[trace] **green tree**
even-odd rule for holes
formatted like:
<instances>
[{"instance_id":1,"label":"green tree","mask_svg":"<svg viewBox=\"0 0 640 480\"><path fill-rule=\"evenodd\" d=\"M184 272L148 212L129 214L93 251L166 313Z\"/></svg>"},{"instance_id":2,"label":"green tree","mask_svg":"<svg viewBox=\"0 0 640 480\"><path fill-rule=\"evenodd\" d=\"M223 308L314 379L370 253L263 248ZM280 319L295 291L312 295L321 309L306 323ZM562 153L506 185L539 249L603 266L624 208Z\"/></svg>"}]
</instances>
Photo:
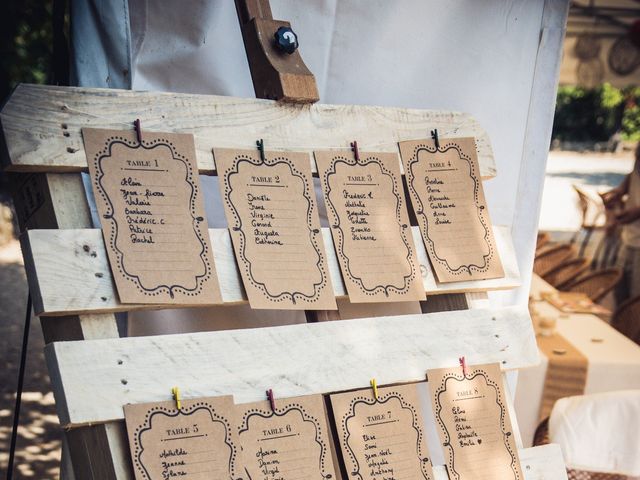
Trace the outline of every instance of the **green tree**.
<instances>
[{"instance_id":1,"label":"green tree","mask_svg":"<svg viewBox=\"0 0 640 480\"><path fill-rule=\"evenodd\" d=\"M64 26L64 13L67 3L63 0L5 0L2 14L0 16L0 100L4 99L19 82L40 83L65 83L66 76L61 78L54 68L54 45L66 48L64 40L60 44L60 36L64 32L54 35L54 14L62 14L62 21L59 25ZM59 52L65 56L64 52Z\"/></svg>"},{"instance_id":2,"label":"green tree","mask_svg":"<svg viewBox=\"0 0 640 480\"><path fill-rule=\"evenodd\" d=\"M575 86L559 86L553 130L553 138L563 141L597 141L601 142L609 140L614 134L620 133L623 140L640 140L640 88L634 87L618 89L607 83L591 90Z\"/></svg>"}]
</instances>

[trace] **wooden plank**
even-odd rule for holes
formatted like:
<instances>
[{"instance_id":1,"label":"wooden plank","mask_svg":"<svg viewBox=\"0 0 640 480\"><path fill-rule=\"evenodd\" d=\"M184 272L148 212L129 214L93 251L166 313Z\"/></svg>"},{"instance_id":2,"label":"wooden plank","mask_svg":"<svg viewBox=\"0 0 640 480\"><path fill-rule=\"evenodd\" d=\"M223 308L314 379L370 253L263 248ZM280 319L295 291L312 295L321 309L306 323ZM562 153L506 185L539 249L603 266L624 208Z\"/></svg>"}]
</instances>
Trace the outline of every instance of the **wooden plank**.
<instances>
[{"instance_id":1,"label":"wooden plank","mask_svg":"<svg viewBox=\"0 0 640 480\"><path fill-rule=\"evenodd\" d=\"M13 195L21 231L32 228L81 228L91 226L91 219L80 174L36 173L38 174L15 174L14 180L20 187ZM90 428L77 430L72 433L66 431L63 439L60 477L64 480L120 479L125 480L133 479L133 475L128 475L128 450L126 446L126 436L114 434L120 427L115 424L106 424ZM87 314L52 318L41 315L40 320L45 342L119 337L115 316L108 314ZM32 297L37 297L38 287L37 274L28 266L26 266ZM69 436L73 441L73 447L70 447ZM102 440L95 449L97 439ZM29 257L29 252L23 252L24 256ZM122 442L125 437L124 449Z\"/></svg>"},{"instance_id":2,"label":"wooden plank","mask_svg":"<svg viewBox=\"0 0 640 480\"><path fill-rule=\"evenodd\" d=\"M453 293L455 294L434 295L430 296L427 301L420 302L421 308L423 313L433 313L447 311L465 310L469 308L469 304L465 295L460 293Z\"/></svg>"},{"instance_id":3,"label":"wooden plank","mask_svg":"<svg viewBox=\"0 0 640 480\"><path fill-rule=\"evenodd\" d=\"M52 229L61 228L65 229L86 227L91 225L91 218L85 196L81 176L77 174L53 174L20 174L21 189L14 195L21 229L37 228L42 229ZM115 317L109 314L95 315L87 314L59 317L54 321L49 317L41 316L40 320L46 344L53 341L107 338L115 338L119 337ZM25 266L33 301L40 304L42 300L39 296L39 279L31 263ZM29 244L25 242L23 253L24 258L30 258ZM57 230L47 230L53 232Z\"/></svg>"},{"instance_id":4,"label":"wooden plank","mask_svg":"<svg viewBox=\"0 0 640 480\"><path fill-rule=\"evenodd\" d=\"M570 4L569 0L545 0L544 5L540 40L536 60L525 133L514 219L514 243L519 253L519 265L523 275L523 288L519 289L512 301L516 303L526 303L528 298L538 225L545 175L545 171L552 131L563 46L566 29L566 22Z\"/></svg>"},{"instance_id":5,"label":"wooden plank","mask_svg":"<svg viewBox=\"0 0 640 480\"><path fill-rule=\"evenodd\" d=\"M77 480L74 473L69 449L69 445L67 440L66 435L63 434L62 438L60 468L60 472L59 474L60 480Z\"/></svg>"},{"instance_id":6,"label":"wooden plank","mask_svg":"<svg viewBox=\"0 0 640 480\"><path fill-rule=\"evenodd\" d=\"M119 338L119 334L115 317L112 313L90 313L89 314L49 317L39 317L41 319L46 318L46 322L41 322L44 337L46 343L61 341L80 340L90 340L110 338Z\"/></svg>"},{"instance_id":7,"label":"wooden plank","mask_svg":"<svg viewBox=\"0 0 640 480\"><path fill-rule=\"evenodd\" d=\"M315 149L346 148L355 138L363 151L398 151L396 143L402 140L429 138L430 129L437 128L441 137L476 136L481 174L484 179L496 176L495 164L488 135L471 115L456 112L353 105L295 105L266 100L203 95L45 86L22 84L16 88L0 113L0 118L10 162L7 168L11 171L87 171L87 164L80 130L84 127L130 129L135 118L141 119L143 129L194 134L199 172L209 174L215 171L211 148L216 147L254 148L256 139L264 137L266 150L294 150L311 152Z\"/></svg>"},{"instance_id":8,"label":"wooden plank","mask_svg":"<svg viewBox=\"0 0 640 480\"><path fill-rule=\"evenodd\" d=\"M313 103L319 101L319 94L314 75L309 70L302 60L299 49L289 54L279 50L274 39L274 35L280 27L291 27L290 22L273 20L269 0L235 0L236 7L255 92L257 98L262 98L302 103Z\"/></svg>"},{"instance_id":9,"label":"wooden plank","mask_svg":"<svg viewBox=\"0 0 640 480\"><path fill-rule=\"evenodd\" d=\"M34 300L34 311L39 315L67 315L80 312L88 313L125 311L164 308L169 306L120 304L111 274L101 232L97 229L78 230L32 230L22 237L25 262ZM509 238L509 229L505 227L494 227L495 237L506 274L506 278L442 284L436 282L417 226L412 228L422 272L425 291L430 295L481 291L513 288L519 285L519 276L516 257ZM227 229L210 229L210 234L215 262L224 302L231 305L247 301L238 270L229 234ZM329 229L325 228L323 232L330 274L336 297L344 297L347 293L341 275Z\"/></svg>"},{"instance_id":10,"label":"wooden plank","mask_svg":"<svg viewBox=\"0 0 640 480\"><path fill-rule=\"evenodd\" d=\"M87 426L65 432L67 443L71 453L71 460L75 477L84 480L133 480L134 476L124 421L110 423L92 426Z\"/></svg>"},{"instance_id":11,"label":"wooden plank","mask_svg":"<svg viewBox=\"0 0 640 480\"><path fill-rule=\"evenodd\" d=\"M302 324L287 326L188 334L55 343L48 345L45 351L62 426L75 426L123 419L122 405L163 400L170 397L170 388L179 384L186 398L232 394L239 403L261 400L267 386L283 397L344 390L367 385L370 378L375 377L382 384L424 379L427 369L456 364L460 355L465 355L469 363L500 362L505 370L534 365L539 359L530 318L526 307L510 307L492 310L473 310Z\"/></svg>"},{"instance_id":12,"label":"wooden plank","mask_svg":"<svg viewBox=\"0 0 640 480\"><path fill-rule=\"evenodd\" d=\"M102 339L107 338L119 338L119 334L115 318L112 313L98 313L94 314L70 315L51 317L40 317L45 343L61 341Z\"/></svg>"},{"instance_id":13,"label":"wooden plank","mask_svg":"<svg viewBox=\"0 0 640 480\"><path fill-rule=\"evenodd\" d=\"M241 25L248 22L254 17L269 19L273 18L269 0L236 0L236 7L239 19Z\"/></svg>"},{"instance_id":14,"label":"wooden plank","mask_svg":"<svg viewBox=\"0 0 640 480\"><path fill-rule=\"evenodd\" d=\"M45 174L22 174L12 173L10 177L10 183L13 187L12 195L20 232L30 229L57 228L84 228L92 225L89 208L85 196L81 175L73 174L57 174L53 173Z\"/></svg>"}]
</instances>

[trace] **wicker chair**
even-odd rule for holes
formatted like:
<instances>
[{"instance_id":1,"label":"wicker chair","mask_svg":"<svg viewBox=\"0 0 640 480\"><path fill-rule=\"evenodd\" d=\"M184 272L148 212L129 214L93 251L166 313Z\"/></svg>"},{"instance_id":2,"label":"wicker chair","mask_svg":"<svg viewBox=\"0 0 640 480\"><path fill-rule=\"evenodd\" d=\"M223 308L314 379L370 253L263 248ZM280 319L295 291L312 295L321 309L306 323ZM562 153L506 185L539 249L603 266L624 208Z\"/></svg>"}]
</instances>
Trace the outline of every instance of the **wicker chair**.
<instances>
[{"instance_id":1,"label":"wicker chair","mask_svg":"<svg viewBox=\"0 0 640 480\"><path fill-rule=\"evenodd\" d=\"M546 232L538 232L537 236L536 245L536 252L540 250L543 247L549 244L550 242L550 234Z\"/></svg>"},{"instance_id":2,"label":"wicker chair","mask_svg":"<svg viewBox=\"0 0 640 480\"><path fill-rule=\"evenodd\" d=\"M602 299L611 291L612 291L622 278L622 272L616 268L608 268L583 275L564 287L562 291L585 293L595 304Z\"/></svg>"},{"instance_id":3,"label":"wicker chair","mask_svg":"<svg viewBox=\"0 0 640 480\"><path fill-rule=\"evenodd\" d=\"M576 258L574 259L566 260L543 276L542 278L557 289L561 289L565 286L574 281L582 274L588 270L590 266L590 260L583 258Z\"/></svg>"},{"instance_id":4,"label":"wicker chair","mask_svg":"<svg viewBox=\"0 0 640 480\"><path fill-rule=\"evenodd\" d=\"M534 261L533 272L543 277L563 262L572 258L576 257L576 250L573 245L565 244L560 245L556 245L543 249L537 253Z\"/></svg>"},{"instance_id":5,"label":"wicker chair","mask_svg":"<svg viewBox=\"0 0 640 480\"><path fill-rule=\"evenodd\" d=\"M624 475L616 474L593 472L583 470L567 469L567 476L569 480L633 480L637 478ZM545 445L550 443L549 436L549 418L547 418L541 422L537 428L534 437L534 446L538 446Z\"/></svg>"},{"instance_id":6,"label":"wicker chair","mask_svg":"<svg viewBox=\"0 0 640 480\"><path fill-rule=\"evenodd\" d=\"M623 334L635 342L640 345L640 295L626 301L619 306L614 313L612 318L611 325Z\"/></svg>"},{"instance_id":7,"label":"wicker chair","mask_svg":"<svg viewBox=\"0 0 640 480\"><path fill-rule=\"evenodd\" d=\"M578 254L582 257L594 231L603 229L606 223L605 208L601 196L593 196L576 185L571 185L578 196L578 202L582 215L581 230L576 233L570 243L575 243L580 233L584 231L584 237Z\"/></svg>"}]
</instances>

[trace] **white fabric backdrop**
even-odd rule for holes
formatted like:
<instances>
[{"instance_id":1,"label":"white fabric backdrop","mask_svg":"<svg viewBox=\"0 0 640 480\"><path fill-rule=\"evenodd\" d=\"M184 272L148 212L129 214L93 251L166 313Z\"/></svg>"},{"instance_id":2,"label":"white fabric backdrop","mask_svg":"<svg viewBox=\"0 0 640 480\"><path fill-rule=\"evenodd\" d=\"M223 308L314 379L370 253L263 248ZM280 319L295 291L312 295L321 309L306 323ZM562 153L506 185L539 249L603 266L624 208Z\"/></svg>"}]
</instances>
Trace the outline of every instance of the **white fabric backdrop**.
<instances>
[{"instance_id":1,"label":"white fabric backdrop","mask_svg":"<svg viewBox=\"0 0 640 480\"><path fill-rule=\"evenodd\" d=\"M496 224L512 224L528 112L544 2L527 0L479 2L472 0L427 1L415 0L390 1L386 0L311 1L272 0L273 18L289 20L300 38L300 52L305 62L316 77L322 103L361 104L464 111L471 113L487 130L492 142L498 169L498 178L485 184L492 218ZM251 97L255 96L233 2L187 2L160 0L145 2L131 0L130 4L134 63L132 88ZM537 213L538 205L532 204L532 215Z\"/></svg>"}]
</instances>

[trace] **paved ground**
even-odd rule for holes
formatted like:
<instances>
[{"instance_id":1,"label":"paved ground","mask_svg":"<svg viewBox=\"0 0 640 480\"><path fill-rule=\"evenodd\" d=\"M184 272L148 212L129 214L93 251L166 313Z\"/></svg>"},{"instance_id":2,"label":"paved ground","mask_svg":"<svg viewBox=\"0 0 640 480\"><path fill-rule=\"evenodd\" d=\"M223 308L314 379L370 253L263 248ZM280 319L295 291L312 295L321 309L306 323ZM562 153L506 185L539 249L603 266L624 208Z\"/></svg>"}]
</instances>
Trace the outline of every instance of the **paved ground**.
<instances>
[{"instance_id":1,"label":"paved ground","mask_svg":"<svg viewBox=\"0 0 640 480\"><path fill-rule=\"evenodd\" d=\"M57 479L60 450L60 433L43 356L43 341L39 323L36 317L32 322L18 449L16 479ZM569 237L581 225L576 203L576 197L570 185L575 183L593 191L605 190L619 183L632 166L631 155L618 156L553 152L549 159L539 228L553 231L556 238ZM27 291L24 271L18 244L14 241L0 248L0 366L5 365L0 370L0 478L5 478L9 442L24 318ZM0 245L4 243L0 234Z\"/></svg>"},{"instance_id":2,"label":"paved ground","mask_svg":"<svg viewBox=\"0 0 640 480\"><path fill-rule=\"evenodd\" d=\"M44 364L42 335L38 319L33 318L31 327L22 411L14 479L56 479L60 455L60 438L58 423L48 377ZM0 248L0 360L0 456L0 478L5 478L15 398L15 391L19 365L27 294L26 280L18 243L14 241Z\"/></svg>"}]
</instances>

